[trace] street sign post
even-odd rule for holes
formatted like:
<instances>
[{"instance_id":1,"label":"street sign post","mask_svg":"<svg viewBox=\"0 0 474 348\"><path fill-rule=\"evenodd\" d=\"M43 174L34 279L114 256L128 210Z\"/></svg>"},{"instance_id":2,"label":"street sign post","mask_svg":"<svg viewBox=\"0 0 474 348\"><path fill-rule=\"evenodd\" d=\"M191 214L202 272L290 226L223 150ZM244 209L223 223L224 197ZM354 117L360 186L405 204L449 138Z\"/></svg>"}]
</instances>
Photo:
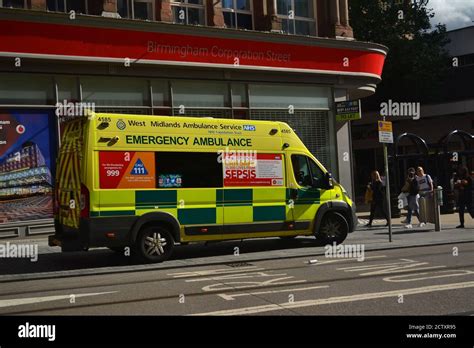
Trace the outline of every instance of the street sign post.
<instances>
[{"instance_id":1,"label":"street sign post","mask_svg":"<svg viewBox=\"0 0 474 348\"><path fill-rule=\"evenodd\" d=\"M384 163L385 169L385 175L386 195L387 213L389 232L389 242L392 242L392 232L391 215L390 192L390 186L389 175L388 160L387 143L393 143L393 133L392 122L386 121L384 116L383 121L378 121L379 142L383 144Z\"/></svg>"},{"instance_id":2,"label":"street sign post","mask_svg":"<svg viewBox=\"0 0 474 348\"><path fill-rule=\"evenodd\" d=\"M392 122L386 121L378 121L379 138L379 142L382 143L393 143L393 133Z\"/></svg>"}]
</instances>

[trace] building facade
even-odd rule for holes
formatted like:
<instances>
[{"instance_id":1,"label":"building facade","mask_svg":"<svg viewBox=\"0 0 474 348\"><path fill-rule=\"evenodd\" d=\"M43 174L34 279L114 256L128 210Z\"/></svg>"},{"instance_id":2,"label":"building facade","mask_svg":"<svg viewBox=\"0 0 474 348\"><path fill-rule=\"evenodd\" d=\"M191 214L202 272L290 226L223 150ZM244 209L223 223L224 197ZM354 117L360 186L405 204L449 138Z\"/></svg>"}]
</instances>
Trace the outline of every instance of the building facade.
<instances>
[{"instance_id":1,"label":"building facade","mask_svg":"<svg viewBox=\"0 0 474 348\"><path fill-rule=\"evenodd\" d=\"M442 85L442 99L435 103L420 103L420 111L416 118L403 116L399 117L392 116L388 119L393 122L394 139L406 133L411 135L400 140L397 150L393 146L389 151L392 156L397 153L400 159L391 163L397 167L398 178L394 178L393 183L400 183L407 168L412 166L423 165L444 189L444 198L451 196L451 191L449 181L458 166L467 166L470 170L474 170L474 91L472 87L474 76L474 26L448 31L449 42L446 47L451 58L451 65L446 79ZM354 181L355 195L358 202L362 203L366 185L371 171L375 169L383 171L383 155L382 146L378 142L377 120L380 120L380 109L369 112L364 112L364 117L352 123L352 134L354 157ZM400 185L396 185L392 188L399 194Z\"/></svg>"},{"instance_id":2,"label":"building facade","mask_svg":"<svg viewBox=\"0 0 474 348\"><path fill-rule=\"evenodd\" d=\"M335 102L359 99L373 94L379 81L387 51L384 46L355 41L349 24L347 0L181 0L0 0L0 135L0 164L29 141L38 144L47 165L53 173L58 140L57 104L92 103L98 112L272 120L284 121L290 124L312 152L351 193L352 189L352 158L342 155L351 153L350 130L347 122L335 122ZM27 224L6 218L0 228L0 235L7 236L48 232L49 220L34 218ZM0 196L4 211L17 210L22 201ZM52 206L43 195L44 210ZM29 200L22 203L29 210Z\"/></svg>"}]
</instances>

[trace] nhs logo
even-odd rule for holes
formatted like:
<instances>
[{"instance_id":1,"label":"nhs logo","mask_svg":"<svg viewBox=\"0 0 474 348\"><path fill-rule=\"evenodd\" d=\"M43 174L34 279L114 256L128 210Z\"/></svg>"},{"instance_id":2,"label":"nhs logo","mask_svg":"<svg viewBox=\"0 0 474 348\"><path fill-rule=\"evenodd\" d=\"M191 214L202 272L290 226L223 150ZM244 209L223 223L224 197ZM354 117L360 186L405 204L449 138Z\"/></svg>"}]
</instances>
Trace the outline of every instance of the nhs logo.
<instances>
[{"instance_id":1,"label":"nhs logo","mask_svg":"<svg viewBox=\"0 0 474 348\"><path fill-rule=\"evenodd\" d=\"M244 131L256 131L256 126L252 125L244 125L243 128Z\"/></svg>"}]
</instances>

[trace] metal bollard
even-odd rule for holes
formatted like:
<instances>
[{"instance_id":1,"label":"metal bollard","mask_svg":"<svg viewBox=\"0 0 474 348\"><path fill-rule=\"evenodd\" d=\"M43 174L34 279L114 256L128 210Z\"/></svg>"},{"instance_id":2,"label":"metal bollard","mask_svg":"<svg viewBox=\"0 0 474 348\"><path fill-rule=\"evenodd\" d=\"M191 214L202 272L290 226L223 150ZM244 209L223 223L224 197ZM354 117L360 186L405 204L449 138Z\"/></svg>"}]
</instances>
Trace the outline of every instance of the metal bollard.
<instances>
[{"instance_id":1,"label":"metal bollard","mask_svg":"<svg viewBox=\"0 0 474 348\"><path fill-rule=\"evenodd\" d=\"M443 188L440 186L439 185L436 189L437 199L439 206L443 206Z\"/></svg>"},{"instance_id":2,"label":"metal bollard","mask_svg":"<svg viewBox=\"0 0 474 348\"><path fill-rule=\"evenodd\" d=\"M441 203L442 205L442 188L443 187L439 186L435 189L435 191L433 195L434 204L433 205L434 213L435 231L439 231L441 230L440 219L440 209L439 207Z\"/></svg>"}]
</instances>

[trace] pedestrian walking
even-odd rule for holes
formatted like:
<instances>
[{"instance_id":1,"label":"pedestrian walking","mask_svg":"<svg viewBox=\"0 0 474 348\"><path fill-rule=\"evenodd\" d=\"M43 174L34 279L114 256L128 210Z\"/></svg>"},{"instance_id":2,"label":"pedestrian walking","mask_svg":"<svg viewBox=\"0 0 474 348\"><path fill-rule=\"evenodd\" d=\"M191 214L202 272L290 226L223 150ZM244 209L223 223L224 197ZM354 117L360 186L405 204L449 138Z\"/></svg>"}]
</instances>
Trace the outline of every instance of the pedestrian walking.
<instances>
[{"instance_id":1,"label":"pedestrian walking","mask_svg":"<svg viewBox=\"0 0 474 348\"><path fill-rule=\"evenodd\" d=\"M416 172L414 168L409 168L407 172L407 176L404 187L403 186L402 191L404 190L408 193L407 200L408 203L406 220L402 221L402 223L406 223L405 228L413 228L411 221L413 215L417 217L420 222L420 227L424 227L424 223L420 221L419 208L419 189L418 182L416 179L415 172Z\"/></svg>"},{"instance_id":2,"label":"pedestrian walking","mask_svg":"<svg viewBox=\"0 0 474 348\"><path fill-rule=\"evenodd\" d=\"M428 194L433 192L433 181L429 174L425 174L424 169L420 166L416 168L416 178L419 190L420 196L424 196Z\"/></svg>"},{"instance_id":3,"label":"pedestrian walking","mask_svg":"<svg viewBox=\"0 0 474 348\"><path fill-rule=\"evenodd\" d=\"M471 177L467 168L463 166L458 170L458 177L455 186L458 190L458 204L460 225L455 228L464 228L464 218L465 208L467 208L472 218L474 214L472 203L472 191L473 181Z\"/></svg>"},{"instance_id":4,"label":"pedestrian walking","mask_svg":"<svg viewBox=\"0 0 474 348\"><path fill-rule=\"evenodd\" d=\"M384 204L384 190L382 182L380 175L378 171L372 171L371 176L371 181L368 186L372 192L372 197L370 213L369 221L366 227L372 227L372 223L377 209L381 209L382 213L387 221L386 226L388 226L388 216Z\"/></svg>"},{"instance_id":5,"label":"pedestrian walking","mask_svg":"<svg viewBox=\"0 0 474 348\"><path fill-rule=\"evenodd\" d=\"M420 215L426 217L427 200L432 199L432 195L434 191L434 184L431 176L425 173L423 168L420 166L416 168L416 174L415 178L417 182L419 195L418 200L418 207L422 206L424 213ZM419 227L423 227L425 225L425 221L421 218Z\"/></svg>"}]
</instances>

